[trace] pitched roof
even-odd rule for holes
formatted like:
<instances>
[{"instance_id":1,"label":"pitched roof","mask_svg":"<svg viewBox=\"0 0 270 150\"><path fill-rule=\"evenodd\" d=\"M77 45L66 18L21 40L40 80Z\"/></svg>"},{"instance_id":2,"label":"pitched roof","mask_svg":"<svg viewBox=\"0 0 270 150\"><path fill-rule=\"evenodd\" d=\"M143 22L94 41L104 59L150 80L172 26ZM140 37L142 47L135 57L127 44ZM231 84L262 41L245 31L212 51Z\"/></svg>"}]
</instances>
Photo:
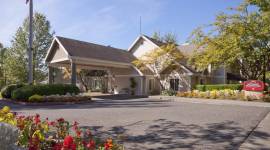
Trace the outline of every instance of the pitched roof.
<instances>
[{"instance_id":1,"label":"pitched roof","mask_svg":"<svg viewBox=\"0 0 270 150\"><path fill-rule=\"evenodd\" d=\"M195 51L195 50L201 52L199 51L203 51L203 49L201 48L198 49L196 45L192 44L184 44L180 45L176 44L178 49L185 55L187 56L191 56ZM161 46L168 44L162 41L157 40L146 35L142 35L145 37L155 44L160 47Z\"/></svg>"},{"instance_id":2,"label":"pitched roof","mask_svg":"<svg viewBox=\"0 0 270 150\"><path fill-rule=\"evenodd\" d=\"M190 56L196 51L200 52L204 50L202 48L198 48L196 45L192 44L184 44L182 45L178 45L177 49L178 48L185 56Z\"/></svg>"},{"instance_id":3,"label":"pitched roof","mask_svg":"<svg viewBox=\"0 0 270 150\"><path fill-rule=\"evenodd\" d=\"M104 60L111 61L119 62L124 63L131 63L135 58L132 54L125 50L120 49L109 46L105 46L87 42L67 38L58 36L56 38L58 39L70 56L72 56L84 58L88 58Z\"/></svg>"},{"instance_id":4,"label":"pitched roof","mask_svg":"<svg viewBox=\"0 0 270 150\"><path fill-rule=\"evenodd\" d=\"M146 35L142 35L158 46L162 46L167 44L166 43L153 38Z\"/></svg>"}]
</instances>

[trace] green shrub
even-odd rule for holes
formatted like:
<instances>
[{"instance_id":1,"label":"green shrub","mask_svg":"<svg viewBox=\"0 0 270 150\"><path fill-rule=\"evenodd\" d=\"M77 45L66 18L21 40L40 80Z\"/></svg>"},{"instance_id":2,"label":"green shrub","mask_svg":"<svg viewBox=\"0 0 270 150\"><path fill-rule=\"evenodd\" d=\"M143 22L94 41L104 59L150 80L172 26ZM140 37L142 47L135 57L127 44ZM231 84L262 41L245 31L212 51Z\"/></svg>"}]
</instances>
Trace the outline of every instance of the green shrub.
<instances>
[{"instance_id":1,"label":"green shrub","mask_svg":"<svg viewBox=\"0 0 270 150\"><path fill-rule=\"evenodd\" d=\"M201 91L205 91L205 85L196 85L195 89Z\"/></svg>"},{"instance_id":2,"label":"green shrub","mask_svg":"<svg viewBox=\"0 0 270 150\"><path fill-rule=\"evenodd\" d=\"M64 95L67 93L71 93L69 94L75 93L73 94L78 94L80 91L78 87L74 85L62 84L54 84L50 85L46 84L48 85L30 85L24 86L18 89L17 89L12 92L12 99L28 100L29 97L36 94L44 96L45 95Z\"/></svg>"},{"instance_id":3,"label":"green shrub","mask_svg":"<svg viewBox=\"0 0 270 150\"><path fill-rule=\"evenodd\" d=\"M11 95L13 91L24 86L23 84L10 84L12 85L8 85L4 87L1 91L1 96L4 98L11 98Z\"/></svg>"},{"instance_id":4,"label":"green shrub","mask_svg":"<svg viewBox=\"0 0 270 150\"><path fill-rule=\"evenodd\" d=\"M221 90L229 89L234 90L242 90L243 86L242 84L217 84L215 85L196 85L196 90L202 91L206 91Z\"/></svg>"},{"instance_id":5,"label":"green shrub","mask_svg":"<svg viewBox=\"0 0 270 150\"><path fill-rule=\"evenodd\" d=\"M36 95L33 95L30 97L28 99L29 102L39 102L43 101L44 97L44 96L39 95L35 94Z\"/></svg>"},{"instance_id":6,"label":"green shrub","mask_svg":"<svg viewBox=\"0 0 270 150\"><path fill-rule=\"evenodd\" d=\"M161 93L162 95L167 96L174 96L178 93L176 91L172 90L163 90Z\"/></svg>"}]
</instances>

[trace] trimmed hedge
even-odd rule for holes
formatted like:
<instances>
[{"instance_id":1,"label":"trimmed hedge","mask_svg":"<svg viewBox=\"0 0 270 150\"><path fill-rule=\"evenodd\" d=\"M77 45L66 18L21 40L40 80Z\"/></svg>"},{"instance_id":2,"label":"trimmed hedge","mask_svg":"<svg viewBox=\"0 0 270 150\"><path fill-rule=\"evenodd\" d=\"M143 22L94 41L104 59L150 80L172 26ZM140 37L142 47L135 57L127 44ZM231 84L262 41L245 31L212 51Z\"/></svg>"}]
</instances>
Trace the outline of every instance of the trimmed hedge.
<instances>
[{"instance_id":1,"label":"trimmed hedge","mask_svg":"<svg viewBox=\"0 0 270 150\"><path fill-rule=\"evenodd\" d=\"M24 86L23 84L10 84L12 85L8 85L4 87L1 91L1 94L3 98L11 98L11 95L13 91Z\"/></svg>"},{"instance_id":2,"label":"trimmed hedge","mask_svg":"<svg viewBox=\"0 0 270 150\"><path fill-rule=\"evenodd\" d=\"M196 85L195 89L201 91L205 91L220 90L228 89L235 90L242 90L243 86L242 84L217 84L215 85Z\"/></svg>"},{"instance_id":3,"label":"trimmed hedge","mask_svg":"<svg viewBox=\"0 0 270 150\"><path fill-rule=\"evenodd\" d=\"M29 102L39 102L43 101L44 97L45 96L41 96L36 94L34 95L33 95L30 97L28 99Z\"/></svg>"},{"instance_id":4,"label":"trimmed hedge","mask_svg":"<svg viewBox=\"0 0 270 150\"><path fill-rule=\"evenodd\" d=\"M73 94L78 94L80 91L78 87L74 85L62 84L53 84L49 85L49 84L47 85L27 85L13 91L11 96L13 100L14 99L23 100L27 100L33 95L39 95L43 96L54 95L64 95L67 93L71 93L69 94L75 93Z\"/></svg>"}]
</instances>

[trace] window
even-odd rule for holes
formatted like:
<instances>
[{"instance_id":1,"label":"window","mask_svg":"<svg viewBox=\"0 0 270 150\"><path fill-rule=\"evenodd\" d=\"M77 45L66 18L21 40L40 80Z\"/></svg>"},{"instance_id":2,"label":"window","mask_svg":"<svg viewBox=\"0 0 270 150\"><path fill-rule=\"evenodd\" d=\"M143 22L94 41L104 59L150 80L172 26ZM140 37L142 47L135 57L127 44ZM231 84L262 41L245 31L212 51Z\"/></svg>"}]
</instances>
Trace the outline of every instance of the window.
<instances>
[{"instance_id":1,"label":"window","mask_svg":"<svg viewBox=\"0 0 270 150\"><path fill-rule=\"evenodd\" d=\"M170 79L170 88L171 90L178 91L179 87L179 79Z\"/></svg>"}]
</instances>

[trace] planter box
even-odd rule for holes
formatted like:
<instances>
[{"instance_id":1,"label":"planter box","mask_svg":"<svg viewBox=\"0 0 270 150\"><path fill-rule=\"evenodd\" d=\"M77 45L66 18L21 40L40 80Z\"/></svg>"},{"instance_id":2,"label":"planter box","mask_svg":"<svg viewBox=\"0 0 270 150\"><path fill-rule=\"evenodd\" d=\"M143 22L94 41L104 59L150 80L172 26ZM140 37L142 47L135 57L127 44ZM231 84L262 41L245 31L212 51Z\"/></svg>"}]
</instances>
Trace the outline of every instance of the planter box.
<instances>
[{"instance_id":1,"label":"planter box","mask_svg":"<svg viewBox=\"0 0 270 150\"><path fill-rule=\"evenodd\" d=\"M263 91L244 91L245 97L245 99L250 100L259 100L263 99Z\"/></svg>"}]
</instances>

